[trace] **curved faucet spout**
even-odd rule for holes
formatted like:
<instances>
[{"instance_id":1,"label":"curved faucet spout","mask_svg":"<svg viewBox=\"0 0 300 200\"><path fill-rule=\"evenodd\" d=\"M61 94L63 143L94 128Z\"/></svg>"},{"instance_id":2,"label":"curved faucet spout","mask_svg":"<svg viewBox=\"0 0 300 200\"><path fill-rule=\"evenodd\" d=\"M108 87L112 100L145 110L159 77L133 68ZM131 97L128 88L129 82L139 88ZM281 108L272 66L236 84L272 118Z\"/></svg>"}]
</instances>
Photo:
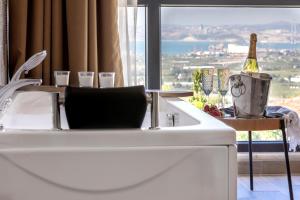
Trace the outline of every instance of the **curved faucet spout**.
<instances>
[{"instance_id":1,"label":"curved faucet spout","mask_svg":"<svg viewBox=\"0 0 300 200\"><path fill-rule=\"evenodd\" d=\"M14 75L11 80L11 82L14 82L20 80L21 75L23 72L28 73L28 72L36 67L46 58L47 54L46 50L40 52L35 54L26 61L17 71Z\"/></svg>"},{"instance_id":2,"label":"curved faucet spout","mask_svg":"<svg viewBox=\"0 0 300 200\"><path fill-rule=\"evenodd\" d=\"M29 85L41 85L42 81L41 79L21 79L13 82L11 82L0 89L0 112L1 112L5 109L7 102L7 101L13 94L16 90L22 87Z\"/></svg>"}]
</instances>

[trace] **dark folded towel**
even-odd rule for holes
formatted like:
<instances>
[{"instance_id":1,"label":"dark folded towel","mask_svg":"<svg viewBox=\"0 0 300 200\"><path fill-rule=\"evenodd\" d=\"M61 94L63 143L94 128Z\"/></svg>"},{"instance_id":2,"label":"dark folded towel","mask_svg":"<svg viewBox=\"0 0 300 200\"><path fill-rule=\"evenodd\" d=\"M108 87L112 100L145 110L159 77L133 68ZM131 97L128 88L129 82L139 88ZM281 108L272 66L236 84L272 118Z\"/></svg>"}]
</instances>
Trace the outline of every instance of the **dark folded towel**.
<instances>
[{"instance_id":1,"label":"dark folded towel","mask_svg":"<svg viewBox=\"0 0 300 200\"><path fill-rule=\"evenodd\" d=\"M146 112L147 104L144 86L133 86L135 87L113 88L105 88L101 89L95 88L83 88L67 87L65 94L65 109L68 122L70 129L98 129L137 128L141 127Z\"/></svg>"},{"instance_id":2,"label":"dark folded towel","mask_svg":"<svg viewBox=\"0 0 300 200\"><path fill-rule=\"evenodd\" d=\"M267 106L265 110L264 116L268 118L280 118L284 116L285 115L292 111L288 108L280 106ZM231 115L229 116L234 117L234 110L232 105L231 107L220 109L226 113L224 114Z\"/></svg>"}]
</instances>

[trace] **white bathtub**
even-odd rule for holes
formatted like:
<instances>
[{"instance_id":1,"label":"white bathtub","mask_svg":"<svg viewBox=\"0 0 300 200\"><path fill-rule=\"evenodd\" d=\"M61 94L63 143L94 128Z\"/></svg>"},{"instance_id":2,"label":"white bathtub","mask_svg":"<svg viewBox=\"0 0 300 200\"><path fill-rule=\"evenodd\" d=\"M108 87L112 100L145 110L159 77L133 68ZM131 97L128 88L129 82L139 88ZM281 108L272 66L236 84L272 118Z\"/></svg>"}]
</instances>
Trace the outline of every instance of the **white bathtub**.
<instances>
[{"instance_id":1,"label":"white bathtub","mask_svg":"<svg viewBox=\"0 0 300 200\"><path fill-rule=\"evenodd\" d=\"M47 93L35 92L27 92L17 94L14 102L3 119L6 129L0 135L0 200L184 200L217 200L236 199L236 178L237 174L236 165L235 131L216 119L196 109L189 104L178 99L163 99L161 106L161 117L162 125L168 125L166 114L175 113L179 116L174 127L163 127L158 130L139 129L125 130L51 130L51 109L44 107L47 103ZM39 124L29 122L35 118L39 118ZM36 103L27 103L26 108L20 105L27 101ZM63 114L63 127L68 128ZM144 127L148 123L146 117ZM19 125L14 128L14 123ZM37 97L42 101L37 101Z\"/></svg>"}]
</instances>

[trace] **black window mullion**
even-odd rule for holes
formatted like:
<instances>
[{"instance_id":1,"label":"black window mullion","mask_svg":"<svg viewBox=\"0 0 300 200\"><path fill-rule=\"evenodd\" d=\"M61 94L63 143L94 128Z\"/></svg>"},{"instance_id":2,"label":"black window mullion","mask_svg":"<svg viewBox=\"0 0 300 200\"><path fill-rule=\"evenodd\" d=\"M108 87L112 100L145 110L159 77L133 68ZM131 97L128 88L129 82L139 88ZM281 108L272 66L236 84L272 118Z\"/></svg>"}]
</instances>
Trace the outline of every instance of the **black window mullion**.
<instances>
[{"instance_id":1,"label":"black window mullion","mask_svg":"<svg viewBox=\"0 0 300 200\"><path fill-rule=\"evenodd\" d=\"M146 72L147 78L146 76L148 90L149 89L160 89L161 80L161 76L160 55L160 5L160 0L153 0L146 2L147 8L147 19L146 28L147 32L146 43Z\"/></svg>"}]
</instances>

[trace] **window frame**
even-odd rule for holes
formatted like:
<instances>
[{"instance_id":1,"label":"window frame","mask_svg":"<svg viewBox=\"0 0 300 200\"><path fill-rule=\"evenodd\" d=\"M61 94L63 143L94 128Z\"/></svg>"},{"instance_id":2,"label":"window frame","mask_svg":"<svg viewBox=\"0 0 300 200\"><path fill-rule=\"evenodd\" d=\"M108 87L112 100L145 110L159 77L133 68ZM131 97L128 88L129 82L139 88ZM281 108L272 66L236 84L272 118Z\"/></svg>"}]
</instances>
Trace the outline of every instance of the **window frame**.
<instances>
[{"instance_id":1,"label":"window frame","mask_svg":"<svg viewBox=\"0 0 300 200\"><path fill-rule=\"evenodd\" d=\"M146 50L145 48L146 57L145 55L146 61L145 65L146 67L146 87L149 89L161 89L161 30L161 17L160 8L161 6L180 7L190 7L194 6L205 7L266 7L280 7L284 8L293 7L300 7L300 0L138 0L138 6L146 6Z\"/></svg>"},{"instance_id":2,"label":"window frame","mask_svg":"<svg viewBox=\"0 0 300 200\"><path fill-rule=\"evenodd\" d=\"M146 20L145 24L146 28L146 47L145 51L146 55L146 87L149 89L161 89L161 34L161 15L160 10L161 6L180 7L225 7L262 7L295 8L300 7L300 0L138 0L138 6L145 6L146 10ZM254 141L252 145L257 146L256 151L261 152L261 151L268 152L281 152L284 150L281 147L282 142L278 141ZM236 141L240 147L239 152L245 151L246 141Z\"/></svg>"}]
</instances>

